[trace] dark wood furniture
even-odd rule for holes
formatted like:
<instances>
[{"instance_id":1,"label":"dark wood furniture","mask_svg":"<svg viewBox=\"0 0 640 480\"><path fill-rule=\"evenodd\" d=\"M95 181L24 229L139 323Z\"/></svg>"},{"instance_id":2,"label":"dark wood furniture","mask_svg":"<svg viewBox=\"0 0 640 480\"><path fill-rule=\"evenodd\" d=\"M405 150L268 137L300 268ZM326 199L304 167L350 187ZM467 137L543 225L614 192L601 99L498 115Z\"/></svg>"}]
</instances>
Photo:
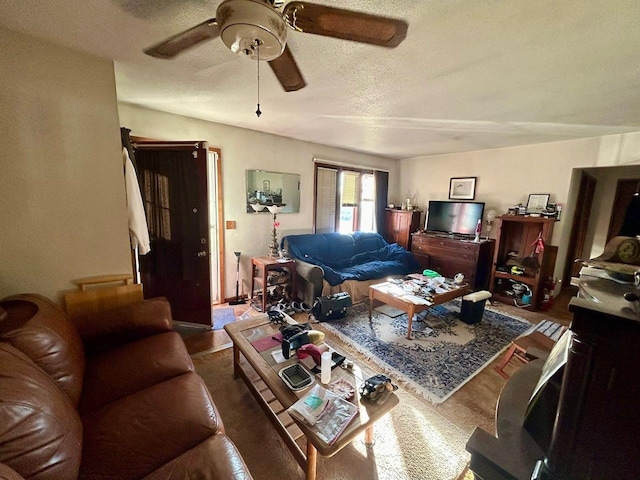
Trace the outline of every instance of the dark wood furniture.
<instances>
[{"instance_id":1,"label":"dark wood furniture","mask_svg":"<svg viewBox=\"0 0 640 480\"><path fill-rule=\"evenodd\" d=\"M413 233L412 238L411 251L423 269L432 269L448 278L452 278L458 273L464 274L466 282L475 290L487 289L495 240L482 240L478 243L468 239L451 237L443 234L433 234L428 233Z\"/></svg>"},{"instance_id":2,"label":"dark wood furniture","mask_svg":"<svg viewBox=\"0 0 640 480\"><path fill-rule=\"evenodd\" d=\"M285 260L266 256L252 257L252 271L251 294L252 299L254 296L254 290L257 283L262 292L262 312L266 312L268 301L268 289L277 285L285 286L289 286L293 296L296 296L296 262L292 259ZM287 274L286 280L275 284L270 284L268 280L270 270L285 270Z\"/></svg>"},{"instance_id":3,"label":"dark wood furniture","mask_svg":"<svg viewBox=\"0 0 640 480\"><path fill-rule=\"evenodd\" d=\"M589 480L614 478L618 480L635 479L640 471L640 458L638 454L637 437L640 427L640 417L637 412L640 401L640 356L640 315L638 306L623 300L618 296L611 301L598 299L599 303L582 298L573 298L569 307L574 316L570 329L566 365L559 371L560 385L546 400L536 405L536 410L547 413L535 418L546 418L547 422L532 422L525 418L531 394L540 377L540 360L530 362L515 373L506 384L498 402L496 417L496 437L480 429L476 429L467 443L467 449L471 454L470 468L480 479ZM556 353L555 347L549 359Z\"/></svg>"},{"instance_id":4,"label":"dark wood furniture","mask_svg":"<svg viewBox=\"0 0 640 480\"><path fill-rule=\"evenodd\" d=\"M416 211L389 209L385 209L385 225L384 238L389 243L395 243L410 251L411 241L411 233L419 229L421 211Z\"/></svg>"},{"instance_id":5,"label":"dark wood furniture","mask_svg":"<svg viewBox=\"0 0 640 480\"><path fill-rule=\"evenodd\" d=\"M489 287L495 300L511 304L514 300L515 296L507 294L514 282L526 284L531 291L531 307L536 310L540 308L544 298L544 285L548 278L552 277L558 248L550 245L556 218L531 217L512 215L505 215L496 218L498 226L496 244ZM526 268L524 275L518 275L511 273L511 267L515 265L520 266L516 259L523 259L530 256L533 250L532 245L540 233L545 245L545 250L536 257L541 268L536 269ZM508 255L513 252L512 256Z\"/></svg>"}]
</instances>

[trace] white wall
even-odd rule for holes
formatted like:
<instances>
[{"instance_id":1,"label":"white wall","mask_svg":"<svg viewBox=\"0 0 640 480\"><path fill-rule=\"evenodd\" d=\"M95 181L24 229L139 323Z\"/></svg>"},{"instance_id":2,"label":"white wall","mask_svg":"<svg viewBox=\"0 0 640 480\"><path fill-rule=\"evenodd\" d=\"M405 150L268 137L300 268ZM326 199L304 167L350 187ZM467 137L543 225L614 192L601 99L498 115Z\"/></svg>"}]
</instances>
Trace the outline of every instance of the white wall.
<instances>
[{"instance_id":1,"label":"white wall","mask_svg":"<svg viewBox=\"0 0 640 480\"><path fill-rule=\"evenodd\" d=\"M571 221L576 203L573 184L574 169L585 167L640 164L640 132L628 134L599 137L576 140L437 156L406 159L399 162L400 195L413 194L418 205L426 207L429 200L439 200L448 199L449 184L452 177L477 177L475 201L486 202L486 209L493 209L501 214L506 213L508 207L518 203L526 204L529 193L550 193L550 202L563 204L562 219L555 224L551 244L559 247L555 276L561 278L565 260ZM594 215L599 216L599 205L594 204ZM492 231L490 236L495 237L496 232Z\"/></svg>"},{"instance_id":2,"label":"white wall","mask_svg":"<svg viewBox=\"0 0 640 480\"><path fill-rule=\"evenodd\" d=\"M584 258L593 258L602 254L607 241L607 237L611 216L611 212L615 197L618 180L625 179L640 178L640 165L603 168L593 168L585 169L585 171L597 179L596 189L594 193L593 210L590 220L586 236Z\"/></svg>"},{"instance_id":3,"label":"white wall","mask_svg":"<svg viewBox=\"0 0 640 480\"><path fill-rule=\"evenodd\" d=\"M119 107L121 125L131 129L131 134L161 140L199 140L208 141L210 146L221 148L224 207L224 220L236 220L236 230L225 230L226 296L233 296L235 289L235 251L241 251L241 274L246 293L250 280L250 257L268 254L272 220L270 215L246 213L245 184L245 169L260 169L301 175L300 213L278 214L280 239L283 234L292 233L311 232L313 221L313 157L367 167L384 169L390 172L390 195L397 195L395 188L397 181L397 161L249 130L152 110L121 103Z\"/></svg>"},{"instance_id":4,"label":"white wall","mask_svg":"<svg viewBox=\"0 0 640 480\"><path fill-rule=\"evenodd\" d=\"M114 74L112 62L44 42L0 28L0 130L3 134L3 146L0 153L0 297L21 292L35 292L60 302L60 292L74 287L71 279L107 273L126 273L131 271Z\"/></svg>"}]
</instances>

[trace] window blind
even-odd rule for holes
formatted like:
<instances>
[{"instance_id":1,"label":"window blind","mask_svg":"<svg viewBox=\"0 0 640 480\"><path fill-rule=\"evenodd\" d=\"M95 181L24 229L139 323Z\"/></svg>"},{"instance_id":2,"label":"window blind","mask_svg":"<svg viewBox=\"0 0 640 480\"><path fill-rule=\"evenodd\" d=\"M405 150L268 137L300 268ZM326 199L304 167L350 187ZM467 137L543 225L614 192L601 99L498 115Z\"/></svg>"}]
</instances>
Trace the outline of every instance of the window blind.
<instances>
[{"instance_id":1,"label":"window blind","mask_svg":"<svg viewBox=\"0 0 640 480\"><path fill-rule=\"evenodd\" d=\"M342 185L341 206L357 206L358 204L359 192L360 184L359 180L360 174L357 172L343 171L341 176L342 180Z\"/></svg>"},{"instance_id":2,"label":"window blind","mask_svg":"<svg viewBox=\"0 0 640 480\"><path fill-rule=\"evenodd\" d=\"M334 169L318 167L316 175L316 204L315 227L316 234L336 232L336 206L337 184L338 172Z\"/></svg>"}]
</instances>

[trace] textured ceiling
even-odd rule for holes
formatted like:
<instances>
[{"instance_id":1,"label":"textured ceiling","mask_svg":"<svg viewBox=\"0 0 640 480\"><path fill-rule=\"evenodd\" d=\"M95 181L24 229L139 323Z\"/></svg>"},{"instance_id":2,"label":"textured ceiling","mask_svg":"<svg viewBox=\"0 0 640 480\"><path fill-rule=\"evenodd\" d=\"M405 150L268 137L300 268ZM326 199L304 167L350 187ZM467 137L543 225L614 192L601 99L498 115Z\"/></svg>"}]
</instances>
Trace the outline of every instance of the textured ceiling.
<instances>
[{"instance_id":1,"label":"textured ceiling","mask_svg":"<svg viewBox=\"0 0 640 480\"><path fill-rule=\"evenodd\" d=\"M262 117L256 118L257 63L229 52L217 38L169 61L144 56L142 49L215 15L218 0L0 0L0 25L114 60L119 101L217 122L393 158L401 158L529 144L634 131L640 131L640 1L552 0L412 0L365 1L323 0L317 3L403 18L409 23L408 37L398 48L388 49L291 31L288 42L308 85L298 92L285 93L265 63L260 64L260 94Z\"/></svg>"}]
</instances>

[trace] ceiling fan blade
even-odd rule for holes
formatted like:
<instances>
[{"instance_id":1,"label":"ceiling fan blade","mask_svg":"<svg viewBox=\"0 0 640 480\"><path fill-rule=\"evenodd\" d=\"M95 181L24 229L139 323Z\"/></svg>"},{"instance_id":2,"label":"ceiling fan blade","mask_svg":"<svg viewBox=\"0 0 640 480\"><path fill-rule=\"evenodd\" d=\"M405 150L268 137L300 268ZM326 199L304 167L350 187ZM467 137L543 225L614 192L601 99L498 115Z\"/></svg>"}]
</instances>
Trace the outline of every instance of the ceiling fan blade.
<instances>
[{"instance_id":1,"label":"ceiling fan blade","mask_svg":"<svg viewBox=\"0 0 640 480\"><path fill-rule=\"evenodd\" d=\"M405 39L408 27L407 23L403 20L379 16L337 8L297 1L293 1L284 7L283 16L290 27L299 31L387 47L396 47Z\"/></svg>"},{"instance_id":2,"label":"ceiling fan blade","mask_svg":"<svg viewBox=\"0 0 640 480\"><path fill-rule=\"evenodd\" d=\"M202 42L218 36L219 34L219 28L214 17L189 29L175 35L143 51L149 55L157 58L166 59L172 58L184 51Z\"/></svg>"},{"instance_id":3,"label":"ceiling fan blade","mask_svg":"<svg viewBox=\"0 0 640 480\"><path fill-rule=\"evenodd\" d=\"M269 64L282 86L286 92L296 91L306 86L306 83L288 46L286 46L282 54L276 59L269 61Z\"/></svg>"}]
</instances>

